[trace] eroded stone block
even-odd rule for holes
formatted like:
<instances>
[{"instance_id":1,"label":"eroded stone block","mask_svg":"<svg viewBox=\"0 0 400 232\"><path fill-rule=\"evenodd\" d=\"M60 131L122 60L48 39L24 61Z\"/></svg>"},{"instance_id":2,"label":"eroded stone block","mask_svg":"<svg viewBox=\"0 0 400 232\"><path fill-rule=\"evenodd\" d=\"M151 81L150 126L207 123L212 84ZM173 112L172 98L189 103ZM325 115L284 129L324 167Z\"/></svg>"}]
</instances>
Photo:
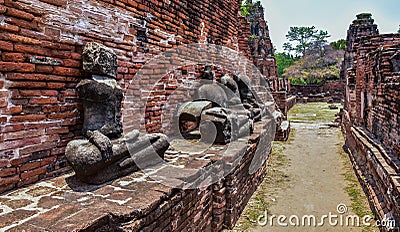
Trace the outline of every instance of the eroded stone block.
<instances>
[{"instance_id":1,"label":"eroded stone block","mask_svg":"<svg viewBox=\"0 0 400 232\"><path fill-rule=\"evenodd\" d=\"M117 60L117 56L113 50L101 44L94 42L88 42L84 48L83 53L83 69L88 72L95 74L104 75L115 78L117 77L117 67L118 69Z\"/></svg>"}]
</instances>

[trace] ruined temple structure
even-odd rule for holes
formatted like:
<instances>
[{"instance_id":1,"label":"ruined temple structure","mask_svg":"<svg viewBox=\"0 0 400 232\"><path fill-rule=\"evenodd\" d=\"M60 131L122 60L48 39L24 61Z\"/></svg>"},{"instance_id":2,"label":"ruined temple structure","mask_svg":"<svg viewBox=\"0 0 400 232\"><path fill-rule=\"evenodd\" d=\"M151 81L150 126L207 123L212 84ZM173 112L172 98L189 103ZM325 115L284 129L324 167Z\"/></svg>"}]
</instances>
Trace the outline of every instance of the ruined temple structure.
<instances>
[{"instance_id":1,"label":"ruined temple structure","mask_svg":"<svg viewBox=\"0 0 400 232\"><path fill-rule=\"evenodd\" d=\"M67 0L0 0L0 105L0 227L6 231L36 230L73 231L180 231L184 230L205 231L233 228L248 201L266 174L268 157L276 130L281 131L281 139L287 139L289 124L284 120L287 110L286 81L278 78L267 26L263 18L262 8L257 6L249 17L240 16L240 0L214 1ZM190 111L189 118L177 117L179 132L199 132L204 134L211 130L202 120L221 125L216 127L216 138L210 138L209 149L195 150L197 142L184 146L187 150L178 150L183 141L169 136L177 112L186 112L187 108L196 110ZM213 96L209 89L217 89L216 84L222 85L232 107L203 99L192 100L186 97L196 90L196 82L207 76L212 85L199 90L199 95ZM135 155L146 158L151 148L156 151L149 168L138 171ZM176 54L166 53L164 63L152 63L159 54L180 47ZM245 57L227 68L221 65L237 58L239 54ZM191 43L204 50L192 57ZM214 59L213 54L224 54L220 65ZM244 67L250 63L256 65L255 70ZM130 122L137 123L141 128L130 127ZM227 133L228 129L237 130L234 135ZM270 90L274 91L277 107ZM226 47L223 51L214 45ZM250 40L257 33L258 39Z\"/></svg>"},{"instance_id":2,"label":"ruined temple structure","mask_svg":"<svg viewBox=\"0 0 400 232\"><path fill-rule=\"evenodd\" d=\"M245 17L241 19L242 30L240 31L242 40L239 40L239 44L248 44L249 49L245 50L243 49L246 55L252 59L254 64L266 78L261 80L261 84L267 84L272 92L274 99L283 115L280 120L283 122L283 127L278 127L276 136L276 140L283 141L287 141L290 131L290 126L289 122L285 122L288 111L296 104L296 97L289 94L290 92L290 81L286 78L280 78L278 75L277 66L273 51L273 46L269 34L269 29L267 23L264 18L264 7L258 2L254 2L250 0L248 3L251 7L249 7L249 14ZM250 25L250 31L245 29L246 23Z\"/></svg>"},{"instance_id":3,"label":"ruined temple structure","mask_svg":"<svg viewBox=\"0 0 400 232\"><path fill-rule=\"evenodd\" d=\"M397 226L400 222L400 110L400 74L399 70L400 48L400 34L379 34L371 14L366 13L358 15L348 29L347 44L342 74L346 80L346 94L345 105L342 118L343 122L342 128L346 139L346 146L351 158L355 170L369 199L371 207L379 220L388 219L396 221Z\"/></svg>"}]
</instances>

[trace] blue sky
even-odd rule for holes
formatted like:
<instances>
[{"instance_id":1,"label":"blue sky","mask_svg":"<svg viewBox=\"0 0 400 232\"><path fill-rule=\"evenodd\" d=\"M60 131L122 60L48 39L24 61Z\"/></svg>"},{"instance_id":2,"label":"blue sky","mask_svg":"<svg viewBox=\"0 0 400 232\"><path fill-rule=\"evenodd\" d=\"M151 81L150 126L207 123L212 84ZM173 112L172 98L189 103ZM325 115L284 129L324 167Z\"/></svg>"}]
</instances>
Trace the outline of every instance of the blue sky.
<instances>
[{"instance_id":1,"label":"blue sky","mask_svg":"<svg viewBox=\"0 0 400 232\"><path fill-rule=\"evenodd\" d=\"M355 18L358 13L371 13L376 23L381 34L388 33L393 33L398 30L400 22L400 0L261 0L265 10L265 17L268 23L273 44L279 51L282 51L282 45L286 40L285 36L288 31L290 26L309 26L314 25L318 29L327 30L331 36L328 40L333 41L346 37L348 27Z\"/></svg>"}]
</instances>

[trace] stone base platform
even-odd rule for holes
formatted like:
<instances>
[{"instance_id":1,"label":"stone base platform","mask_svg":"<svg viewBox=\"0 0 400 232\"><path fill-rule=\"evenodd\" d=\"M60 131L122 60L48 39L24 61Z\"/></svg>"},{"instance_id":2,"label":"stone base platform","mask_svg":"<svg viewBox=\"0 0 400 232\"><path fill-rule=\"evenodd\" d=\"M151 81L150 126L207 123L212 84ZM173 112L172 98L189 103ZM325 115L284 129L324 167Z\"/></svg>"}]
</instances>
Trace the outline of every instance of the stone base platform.
<instances>
[{"instance_id":1,"label":"stone base platform","mask_svg":"<svg viewBox=\"0 0 400 232\"><path fill-rule=\"evenodd\" d=\"M0 196L0 231L184 231L219 231L225 228L233 228L237 220L251 196L262 181L266 172L266 161L269 155L273 138L268 137L275 128L273 119L265 119L255 125L255 134L223 146L214 145L202 152L198 148L204 145L192 140L194 146L186 146L185 152L178 150L180 141L171 141L172 146L166 154L167 163L141 171L100 186L83 184L75 178L74 173L38 183L28 187L4 194Z\"/></svg>"}]
</instances>

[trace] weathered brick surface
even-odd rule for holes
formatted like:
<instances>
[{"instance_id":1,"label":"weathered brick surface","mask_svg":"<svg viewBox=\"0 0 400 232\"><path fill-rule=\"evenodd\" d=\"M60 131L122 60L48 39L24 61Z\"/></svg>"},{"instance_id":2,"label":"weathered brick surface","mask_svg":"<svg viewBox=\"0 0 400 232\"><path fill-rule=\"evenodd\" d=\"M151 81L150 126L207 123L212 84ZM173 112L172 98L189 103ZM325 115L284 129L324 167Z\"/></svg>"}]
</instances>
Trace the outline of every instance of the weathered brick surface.
<instances>
[{"instance_id":1,"label":"weathered brick surface","mask_svg":"<svg viewBox=\"0 0 400 232\"><path fill-rule=\"evenodd\" d=\"M214 231L220 231L225 228L233 228L236 222L251 196L262 181L266 173L268 155L270 151L270 145L273 138L261 139L269 134L273 121L265 118L262 122L255 123L255 133L247 138L248 142L236 144L232 152L226 155L226 150L230 145L214 147L200 154L190 155L172 150L167 151L166 158L170 159L170 163L155 167L150 170L132 174L116 180L106 186L92 186L79 182L73 175L66 175L41 182L3 195L0 199L0 207L11 205L12 209L0 215L4 219L0 225L10 231L31 231L40 230L63 231ZM171 183L179 183L190 179L198 181L203 186L184 190L179 185L172 187ZM32 170L42 172L35 162L23 165L23 170ZM12 184L15 170L4 171L4 175L12 175L7 179ZM179 165L178 172L172 175L164 170ZM224 177L215 180L215 175L225 169ZM35 176L23 180L27 183L36 181ZM180 174L185 171L192 174L186 176ZM208 169L210 164L215 165L212 170ZM182 161L173 162L177 158Z\"/></svg>"},{"instance_id":2,"label":"weathered brick surface","mask_svg":"<svg viewBox=\"0 0 400 232\"><path fill-rule=\"evenodd\" d=\"M7 163L6 168L17 169L17 174L7 181L7 188L1 188L0 192L40 179L53 176L68 170L63 154L66 145L70 140L81 137L82 113L75 89L78 82L87 75L81 68L82 48L89 41L100 42L114 50L118 56L118 83L129 93L129 83L134 80L139 69L154 56L179 45L204 42L227 46L235 51L239 51L245 56L251 59L251 49L248 43L251 29L246 19L238 14L241 1L234 0L213 2L205 1L181 1L99 0L6 0L0 2L0 13L4 19L0 29L0 108L1 114L0 161ZM276 67L271 51L272 47L266 22L260 17L252 21L259 22L266 30L263 35L266 43L268 62L258 65L263 73L269 77L275 77ZM153 105L149 102L146 129L151 132L164 131L169 121L164 122L158 105ZM174 83L169 83L156 94L154 100L171 95ZM21 166L35 162L38 169L21 171ZM149 73L160 73L163 67L154 67ZM137 120L137 111L146 106L138 106L131 120ZM38 58L46 58L52 62L46 63L37 62ZM55 160L52 164L43 161L49 158ZM6 186L5 179L0 177L0 184ZM139 80L142 84L151 83L147 80ZM141 90L132 88L133 91Z\"/></svg>"},{"instance_id":3,"label":"weathered brick surface","mask_svg":"<svg viewBox=\"0 0 400 232\"><path fill-rule=\"evenodd\" d=\"M290 91L292 94L297 95L299 99L306 97L308 102L316 102L327 101L332 100L336 102L341 102L345 97L345 88L346 84L345 80L339 80L337 81L328 81L323 84L319 85L295 85L291 84Z\"/></svg>"},{"instance_id":4,"label":"weathered brick surface","mask_svg":"<svg viewBox=\"0 0 400 232\"><path fill-rule=\"evenodd\" d=\"M354 21L348 32L347 51L346 50L343 74L347 79L345 109L343 113L343 130L346 136L346 143L355 168L378 218L381 220L386 217L396 220L397 226L400 222L399 211L400 185L399 181L400 167L400 120L399 116L400 110L400 74L395 62L400 59L397 55L400 48L400 34L378 35L377 26L373 24L373 20L357 16L358 20Z\"/></svg>"}]
</instances>

